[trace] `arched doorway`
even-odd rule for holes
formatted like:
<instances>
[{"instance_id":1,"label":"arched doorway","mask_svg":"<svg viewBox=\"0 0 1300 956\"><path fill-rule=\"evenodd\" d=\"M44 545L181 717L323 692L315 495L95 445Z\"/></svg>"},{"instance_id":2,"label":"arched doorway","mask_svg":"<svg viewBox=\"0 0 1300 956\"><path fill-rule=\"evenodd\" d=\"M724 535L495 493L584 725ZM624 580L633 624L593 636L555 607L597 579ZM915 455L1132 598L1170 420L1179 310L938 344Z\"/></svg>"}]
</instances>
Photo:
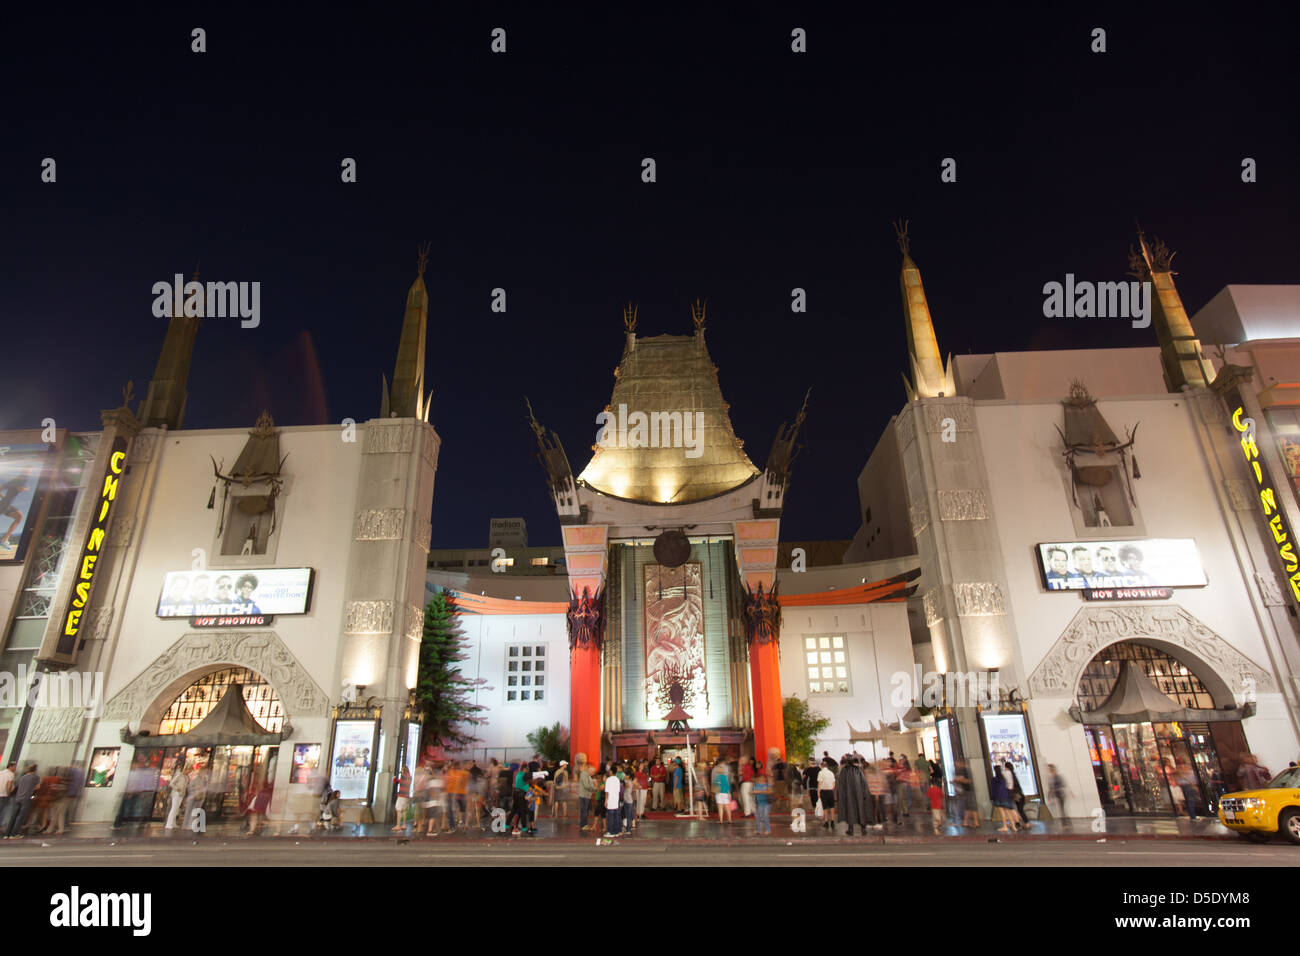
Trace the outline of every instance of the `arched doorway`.
<instances>
[{"instance_id":1,"label":"arched doorway","mask_svg":"<svg viewBox=\"0 0 1300 956\"><path fill-rule=\"evenodd\" d=\"M1084 669L1077 688L1078 711L1090 715L1083 728L1101 804L1107 813L1125 815L1206 815L1213 812L1224 789L1224 769L1219 753L1222 743L1244 741L1240 721L1196 720L1197 716L1218 718L1217 708L1233 702L1219 702L1189 663L1163 648L1139 641L1125 641L1103 648ZM1098 718L1108 710L1125 712Z\"/></svg>"},{"instance_id":2,"label":"arched doorway","mask_svg":"<svg viewBox=\"0 0 1300 956\"><path fill-rule=\"evenodd\" d=\"M137 736L131 769L141 790L137 819L164 821L168 813L168 785L177 772L189 776L189 794L185 810L202 805L209 820L242 816L258 793L275 779L280 737L286 721L281 701L273 686L256 672L244 667L216 668L198 677L166 704L155 731ZM238 688L241 700L226 699L232 688Z\"/></svg>"}]
</instances>

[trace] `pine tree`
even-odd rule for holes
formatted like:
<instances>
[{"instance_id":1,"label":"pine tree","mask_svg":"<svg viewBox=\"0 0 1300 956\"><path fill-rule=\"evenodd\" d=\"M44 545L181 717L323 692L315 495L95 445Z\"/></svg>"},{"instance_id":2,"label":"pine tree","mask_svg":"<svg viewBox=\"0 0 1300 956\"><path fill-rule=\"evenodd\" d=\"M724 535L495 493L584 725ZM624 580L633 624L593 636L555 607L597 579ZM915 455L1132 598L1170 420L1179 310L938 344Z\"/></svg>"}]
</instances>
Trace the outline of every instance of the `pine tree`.
<instances>
[{"instance_id":1,"label":"pine tree","mask_svg":"<svg viewBox=\"0 0 1300 956\"><path fill-rule=\"evenodd\" d=\"M479 739L472 730L486 721L480 714L485 708L472 702L472 695L476 690L487 689L485 680L464 678L457 664L465 659L458 610L444 591L435 593L426 607L415 692L417 705L424 713L423 742L456 752L464 750Z\"/></svg>"}]
</instances>

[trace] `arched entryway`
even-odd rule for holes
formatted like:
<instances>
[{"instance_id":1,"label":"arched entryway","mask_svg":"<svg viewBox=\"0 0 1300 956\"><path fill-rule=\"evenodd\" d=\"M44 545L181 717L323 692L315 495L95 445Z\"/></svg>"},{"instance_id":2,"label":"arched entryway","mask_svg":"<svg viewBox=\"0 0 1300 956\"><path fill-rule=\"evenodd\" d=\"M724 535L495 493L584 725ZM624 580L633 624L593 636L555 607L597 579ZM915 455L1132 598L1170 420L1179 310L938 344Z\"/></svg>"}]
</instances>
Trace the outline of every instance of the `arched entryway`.
<instances>
[{"instance_id":1,"label":"arched entryway","mask_svg":"<svg viewBox=\"0 0 1300 956\"><path fill-rule=\"evenodd\" d=\"M188 777L188 791L184 806L186 816L194 807L202 806L209 821L245 815L261 791L274 785L281 736L285 728L285 712L275 688L258 673L245 667L224 666L201 674L179 692L164 692L152 709L162 714L155 726L135 735L130 787L136 793L134 820L164 821L169 811L168 787L177 772Z\"/></svg>"},{"instance_id":2,"label":"arched entryway","mask_svg":"<svg viewBox=\"0 0 1300 956\"><path fill-rule=\"evenodd\" d=\"M1212 813L1235 772L1235 756L1246 749L1239 712L1231 699L1219 701L1211 688L1217 682L1195 658L1152 643L1132 639L1106 646L1090 660L1079 678L1073 715L1081 720L1101 804L1108 814L1168 816Z\"/></svg>"}]
</instances>

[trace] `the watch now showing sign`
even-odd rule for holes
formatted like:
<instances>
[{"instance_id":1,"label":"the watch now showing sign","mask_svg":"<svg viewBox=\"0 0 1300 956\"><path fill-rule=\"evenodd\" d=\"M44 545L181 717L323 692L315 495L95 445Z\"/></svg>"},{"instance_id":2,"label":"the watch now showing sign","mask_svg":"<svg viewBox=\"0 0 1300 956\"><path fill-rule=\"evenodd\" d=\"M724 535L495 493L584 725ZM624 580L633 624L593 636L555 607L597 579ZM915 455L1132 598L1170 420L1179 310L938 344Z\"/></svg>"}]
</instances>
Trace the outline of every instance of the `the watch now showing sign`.
<instances>
[{"instance_id":1,"label":"the watch now showing sign","mask_svg":"<svg viewBox=\"0 0 1300 956\"><path fill-rule=\"evenodd\" d=\"M1042 543L1037 546L1041 572L1047 589L1092 592L1084 596L1093 599L1136 599L1169 597L1162 591L1180 587L1203 587L1208 583L1193 539L1143 539L1134 540Z\"/></svg>"},{"instance_id":2,"label":"the watch now showing sign","mask_svg":"<svg viewBox=\"0 0 1300 956\"><path fill-rule=\"evenodd\" d=\"M175 571L166 575L156 614L161 618L189 618L196 627L253 626L271 623L273 616L303 614L309 609L313 580L313 568L277 568L273 569L244 569L228 571Z\"/></svg>"}]
</instances>

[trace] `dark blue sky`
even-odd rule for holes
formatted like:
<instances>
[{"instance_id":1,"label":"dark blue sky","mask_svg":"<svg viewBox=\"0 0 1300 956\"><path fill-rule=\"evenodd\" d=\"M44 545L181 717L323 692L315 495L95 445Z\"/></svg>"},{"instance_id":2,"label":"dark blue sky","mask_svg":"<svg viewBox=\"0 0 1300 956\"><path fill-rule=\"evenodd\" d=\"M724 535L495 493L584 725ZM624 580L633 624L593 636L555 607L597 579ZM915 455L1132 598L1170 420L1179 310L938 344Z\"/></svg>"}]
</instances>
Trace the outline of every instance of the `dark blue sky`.
<instances>
[{"instance_id":1,"label":"dark blue sky","mask_svg":"<svg viewBox=\"0 0 1300 956\"><path fill-rule=\"evenodd\" d=\"M37 427L46 416L74 429L94 429L128 378L144 393L164 331L151 312L151 284L201 265L204 279L262 282L261 327L209 319L199 334L187 426L250 426L263 406L282 424L315 424L378 414L380 373L391 374L417 243L431 241L428 379L435 391L432 419L444 441L433 512L435 547L483 546L490 516L524 515L534 544L558 542L557 525L524 416L523 394L563 439L575 472L585 465L622 347L621 305L639 302L641 334L689 332L689 299L709 298L708 340L738 436L761 467L776 429L814 388L782 534L786 539L851 537L859 523L855 480L886 420L901 407L905 349L892 218L906 216L944 351L1153 345L1156 337L1121 320L1044 320L1041 286L1068 273L1101 281L1123 278L1135 217L1174 248L1184 302L1192 313L1225 284L1298 282L1296 72L1291 32L1258 16L1247 23L1174 9L938 15L756 8L720 13L669 7L577 12L478 5L457 10L236 13L198 5L139 20L21 11L0 37L5 127L0 158L0 315L7 345L0 428ZM809 313L790 314L790 289L807 289ZM358 160L358 184L340 183L342 157ZM790 53L790 30L807 29L808 54ZM208 53L190 53L192 27L207 29ZM507 29L507 54L488 51L494 26ZM40 183L40 161L56 158L58 183ZM942 158L958 160L958 182L940 183ZM1108 53L1088 51L1095 26L1107 29ZM1240 182L1244 156L1258 160L1258 183ZM507 289L508 313L490 312L492 288ZM655 158L659 182L641 183L640 161Z\"/></svg>"}]
</instances>

